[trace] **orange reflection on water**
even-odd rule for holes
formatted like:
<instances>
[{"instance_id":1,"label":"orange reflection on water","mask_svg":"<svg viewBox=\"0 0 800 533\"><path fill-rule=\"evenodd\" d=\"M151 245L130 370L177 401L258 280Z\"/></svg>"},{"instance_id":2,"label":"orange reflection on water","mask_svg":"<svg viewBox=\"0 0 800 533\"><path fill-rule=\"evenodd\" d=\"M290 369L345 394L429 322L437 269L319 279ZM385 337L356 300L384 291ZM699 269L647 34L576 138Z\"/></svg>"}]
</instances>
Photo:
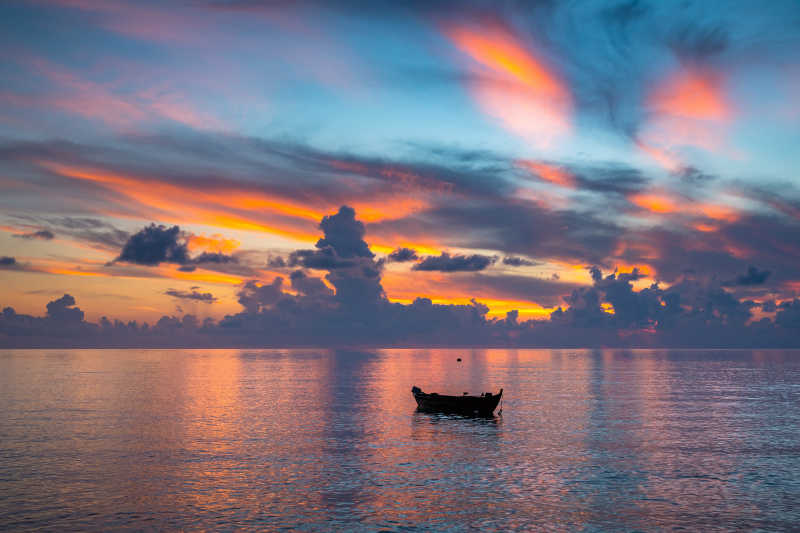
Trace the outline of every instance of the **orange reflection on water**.
<instances>
[{"instance_id":1,"label":"orange reflection on water","mask_svg":"<svg viewBox=\"0 0 800 533\"><path fill-rule=\"evenodd\" d=\"M323 350L11 350L0 359L0 385L15 401L5 403L7 443L24 475L6 480L19 498L20 508L41 518L43 523L67 526L76 519L145 529L156 520L185 529L213 529L221 523L245 529L256 524L263 529L412 529L451 530L467 524L491 530L549 530L569 525L592 530L666 530L681 526L700 531L712 530L722 523L735 529L768 526L791 531L797 516L793 500L797 352L789 351L663 350L491 350L461 349ZM414 384L429 392L457 394L504 390L502 417L472 418L418 413L409 388ZM57 504L41 510L38 497L50 498Z\"/></svg>"}]
</instances>

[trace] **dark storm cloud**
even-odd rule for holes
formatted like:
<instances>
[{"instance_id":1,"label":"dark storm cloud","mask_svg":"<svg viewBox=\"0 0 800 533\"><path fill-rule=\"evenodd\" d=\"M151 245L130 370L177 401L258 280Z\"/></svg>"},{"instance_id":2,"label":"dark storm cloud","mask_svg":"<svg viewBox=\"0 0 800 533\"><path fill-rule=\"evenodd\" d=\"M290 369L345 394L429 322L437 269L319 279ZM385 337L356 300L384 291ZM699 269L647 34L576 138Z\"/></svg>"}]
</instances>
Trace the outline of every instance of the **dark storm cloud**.
<instances>
[{"instance_id":1,"label":"dark storm cloud","mask_svg":"<svg viewBox=\"0 0 800 533\"><path fill-rule=\"evenodd\" d=\"M197 287L193 287L188 291L173 289L166 290L164 294L180 299L191 300L206 303L213 303L217 301L217 298L212 295L214 294L207 292L199 292Z\"/></svg>"},{"instance_id":2,"label":"dark storm cloud","mask_svg":"<svg viewBox=\"0 0 800 533\"><path fill-rule=\"evenodd\" d=\"M394 250L386 257L391 262L405 262L414 261L420 258L417 253L414 249L402 247Z\"/></svg>"},{"instance_id":3,"label":"dark storm cloud","mask_svg":"<svg viewBox=\"0 0 800 533\"><path fill-rule=\"evenodd\" d=\"M536 264L536 262L521 257L509 256L505 256L501 262L505 265L517 267L524 266L532 266Z\"/></svg>"},{"instance_id":4,"label":"dark storm cloud","mask_svg":"<svg viewBox=\"0 0 800 533\"><path fill-rule=\"evenodd\" d=\"M455 272L471 272L483 270L496 262L497 257L477 254L469 255L451 255L447 252L443 252L438 256L426 256L418 263L413 266L411 270L428 271Z\"/></svg>"},{"instance_id":5,"label":"dark storm cloud","mask_svg":"<svg viewBox=\"0 0 800 533\"><path fill-rule=\"evenodd\" d=\"M52 240L55 236L51 231L47 230L42 230L34 232L13 235L13 237L25 239L30 240L36 239L47 240Z\"/></svg>"}]
</instances>

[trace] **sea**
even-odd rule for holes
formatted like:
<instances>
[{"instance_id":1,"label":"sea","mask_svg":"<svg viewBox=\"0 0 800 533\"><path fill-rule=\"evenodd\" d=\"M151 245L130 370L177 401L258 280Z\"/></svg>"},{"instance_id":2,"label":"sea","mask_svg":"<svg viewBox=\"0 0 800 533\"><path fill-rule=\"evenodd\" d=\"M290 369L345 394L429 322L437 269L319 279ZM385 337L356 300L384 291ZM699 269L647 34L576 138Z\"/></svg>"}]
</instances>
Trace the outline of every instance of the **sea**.
<instances>
[{"instance_id":1,"label":"sea","mask_svg":"<svg viewBox=\"0 0 800 533\"><path fill-rule=\"evenodd\" d=\"M49 531L199 530L318 531L800 531L800 351L463 349L298 350L145 350L139 349L69 350L0 350L0 530ZM452 394L505 391L494 418L471 418L418 412L410 390L415 384L425 391Z\"/></svg>"}]
</instances>

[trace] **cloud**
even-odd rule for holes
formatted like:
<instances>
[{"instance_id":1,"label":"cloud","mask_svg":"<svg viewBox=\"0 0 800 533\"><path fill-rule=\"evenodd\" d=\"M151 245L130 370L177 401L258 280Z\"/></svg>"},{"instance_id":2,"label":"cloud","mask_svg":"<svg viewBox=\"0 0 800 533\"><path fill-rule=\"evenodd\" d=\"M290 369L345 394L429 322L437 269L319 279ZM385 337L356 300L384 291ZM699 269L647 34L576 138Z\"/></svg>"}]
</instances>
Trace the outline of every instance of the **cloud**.
<instances>
[{"instance_id":1,"label":"cloud","mask_svg":"<svg viewBox=\"0 0 800 533\"><path fill-rule=\"evenodd\" d=\"M46 307L48 317L60 323L82 323L84 316L84 312L75 306L76 302L75 298L68 294L64 294L61 298L49 302Z\"/></svg>"},{"instance_id":2,"label":"cloud","mask_svg":"<svg viewBox=\"0 0 800 533\"><path fill-rule=\"evenodd\" d=\"M488 24L484 23L479 26L449 25L445 30L445 34L455 46L476 64L498 78L498 83L478 83L471 87L475 100L491 116L497 119L509 130L539 147L546 146L569 131L571 127L573 102L569 87L552 67L535 54L527 44L510 30L511 26Z\"/></svg>"},{"instance_id":3,"label":"cloud","mask_svg":"<svg viewBox=\"0 0 800 533\"><path fill-rule=\"evenodd\" d=\"M217 252L203 252L194 257L189 257L188 242L193 235L182 231L178 225L169 227L152 223L130 237L123 247L119 255L112 263L123 262L146 266L157 266L163 263L171 263L181 265L179 270L186 272L193 272L198 265L222 265L238 263L237 257Z\"/></svg>"},{"instance_id":4,"label":"cloud","mask_svg":"<svg viewBox=\"0 0 800 533\"><path fill-rule=\"evenodd\" d=\"M521 266L532 266L536 264L536 262L524 258L512 256L505 256L501 262L505 265L518 267Z\"/></svg>"},{"instance_id":5,"label":"cloud","mask_svg":"<svg viewBox=\"0 0 800 533\"><path fill-rule=\"evenodd\" d=\"M190 260L195 264L211 263L220 264L237 263L238 261L236 257L218 252L203 252Z\"/></svg>"},{"instance_id":6,"label":"cloud","mask_svg":"<svg viewBox=\"0 0 800 533\"><path fill-rule=\"evenodd\" d=\"M274 306L283 295L282 287L283 281L283 277L277 277L269 284L261 284L257 281L253 280L246 282L237 293L238 301L247 313L254 314L267 310Z\"/></svg>"},{"instance_id":7,"label":"cloud","mask_svg":"<svg viewBox=\"0 0 800 533\"><path fill-rule=\"evenodd\" d=\"M446 252L442 252L440 256L428 256L423 259L412 267L413 270L426 271L457 272L471 272L483 270L496 262L497 257L487 256L478 254L468 255L451 255Z\"/></svg>"},{"instance_id":8,"label":"cloud","mask_svg":"<svg viewBox=\"0 0 800 533\"><path fill-rule=\"evenodd\" d=\"M286 268L287 264L286 260L280 256L270 256L267 261L267 266L271 268Z\"/></svg>"},{"instance_id":9,"label":"cloud","mask_svg":"<svg viewBox=\"0 0 800 533\"><path fill-rule=\"evenodd\" d=\"M414 261L420 258L419 257L415 249L413 249L402 247L394 250L387 256L388 261L393 262L405 262Z\"/></svg>"},{"instance_id":10,"label":"cloud","mask_svg":"<svg viewBox=\"0 0 800 533\"><path fill-rule=\"evenodd\" d=\"M365 257L370 258L374 257L367 244L363 239L366 231L363 223L355 219L355 210L348 206L342 206L337 214L326 216L321 220L320 227L324 233L324 237L317 242L316 247L320 249L329 248L335 250L337 255L342 258Z\"/></svg>"},{"instance_id":11,"label":"cloud","mask_svg":"<svg viewBox=\"0 0 800 533\"><path fill-rule=\"evenodd\" d=\"M162 263L173 263L184 265L190 262L187 245L179 227L177 226L167 227L163 225L151 224L130 237L115 261L119 261L148 266L157 266Z\"/></svg>"},{"instance_id":12,"label":"cloud","mask_svg":"<svg viewBox=\"0 0 800 533\"><path fill-rule=\"evenodd\" d=\"M296 270L291 273L290 278L292 289L305 296L313 298L319 298L324 299L333 297L334 293L321 279L310 276L302 270Z\"/></svg>"},{"instance_id":13,"label":"cloud","mask_svg":"<svg viewBox=\"0 0 800 533\"><path fill-rule=\"evenodd\" d=\"M116 251L123 247L131 235L106 221L95 218L65 216L61 217L43 216L32 215L28 214L15 217L21 220L36 224L45 224L49 227L46 231L90 244L92 247L106 251Z\"/></svg>"},{"instance_id":14,"label":"cloud","mask_svg":"<svg viewBox=\"0 0 800 533\"><path fill-rule=\"evenodd\" d=\"M749 266L746 274L738 276L733 280L723 283L727 286L752 286L764 284L769 277L771 273L769 270L760 270L753 266Z\"/></svg>"},{"instance_id":15,"label":"cloud","mask_svg":"<svg viewBox=\"0 0 800 533\"><path fill-rule=\"evenodd\" d=\"M173 289L166 290L164 294L181 299L192 300L207 303L213 303L217 301L217 298L213 296L213 294L206 292L198 292L197 287L193 287L188 291Z\"/></svg>"},{"instance_id":16,"label":"cloud","mask_svg":"<svg viewBox=\"0 0 800 533\"><path fill-rule=\"evenodd\" d=\"M13 237L25 239L30 240L36 239L47 240L52 240L55 236L51 231L47 230L42 230L34 232L13 235Z\"/></svg>"},{"instance_id":17,"label":"cloud","mask_svg":"<svg viewBox=\"0 0 800 533\"><path fill-rule=\"evenodd\" d=\"M290 253L288 263L289 267L301 266L307 268L323 270L329 270L341 268L348 268L354 265L355 261L340 258L333 248L329 246L324 247L316 250L298 250Z\"/></svg>"},{"instance_id":18,"label":"cloud","mask_svg":"<svg viewBox=\"0 0 800 533\"><path fill-rule=\"evenodd\" d=\"M504 318L489 318L487 306L474 298L466 305L434 304L430 299L418 297L409 304L392 303L386 298L381 284L382 262L376 260L366 244L365 234L350 210L344 209L329 217L315 251L328 250L334 258L353 262L345 268L338 264L328 268L324 280L295 269L287 280L280 275L267 282L252 279L239 286L238 299L243 311L215 322L209 318L201 323L190 314L180 318L165 315L152 326L103 319L97 324L87 323L74 298L68 294L48 303L45 318L20 315L8 307L0 317L0 344L7 346L109 346L113 345L172 346L416 346L421 345L538 346L796 346L800 301L785 301L776 307L739 299L718 282L686 274L664 289L657 282L637 290L634 285L644 279L640 271L604 273L599 266L589 268L593 284L586 286L515 276L495 276L471 271L463 275L472 288L489 285L513 294L528 294L532 301L563 294L567 307L555 310L548 320L520 322L519 313L511 309ZM457 264L456 268L495 259L482 255L483 260L445 254L426 258ZM214 297L193 286L188 292L171 289L166 293L177 298L209 302ZM753 321L752 308L774 309L776 319Z\"/></svg>"},{"instance_id":19,"label":"cloud","mask_svg":"<svg viewBox=\"0 0 800 533\"><path fill-rule=\"evenodd\" d=\"M776 314L775 323L788 330L798 331L800 328L800 299L795 299L790 301L782 302Z\"/></svg>"}]
</instances>

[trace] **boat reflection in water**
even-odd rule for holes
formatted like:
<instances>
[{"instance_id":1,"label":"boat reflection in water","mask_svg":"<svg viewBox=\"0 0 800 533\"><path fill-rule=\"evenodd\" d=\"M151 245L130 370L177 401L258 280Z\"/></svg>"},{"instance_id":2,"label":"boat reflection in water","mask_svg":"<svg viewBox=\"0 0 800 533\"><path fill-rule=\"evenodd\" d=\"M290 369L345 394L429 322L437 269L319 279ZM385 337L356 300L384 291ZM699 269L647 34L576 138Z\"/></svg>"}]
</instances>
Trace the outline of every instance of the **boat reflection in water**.
<instances>
[{"instance_id":1,"label":"boat reflection in water","mask_svg":"<svg viewBox=\"0 0 800 533\"><path fill-rule=\"evenodd\" d=\"M491 417L502 397L503 389L497 394L485 393L478 396L471 396L466 393L461 396L440 395L436 393L425 393L415 385L411 390L417 403L419 411L449 413L471 416Z\"/></svg>"}]
</instances>

